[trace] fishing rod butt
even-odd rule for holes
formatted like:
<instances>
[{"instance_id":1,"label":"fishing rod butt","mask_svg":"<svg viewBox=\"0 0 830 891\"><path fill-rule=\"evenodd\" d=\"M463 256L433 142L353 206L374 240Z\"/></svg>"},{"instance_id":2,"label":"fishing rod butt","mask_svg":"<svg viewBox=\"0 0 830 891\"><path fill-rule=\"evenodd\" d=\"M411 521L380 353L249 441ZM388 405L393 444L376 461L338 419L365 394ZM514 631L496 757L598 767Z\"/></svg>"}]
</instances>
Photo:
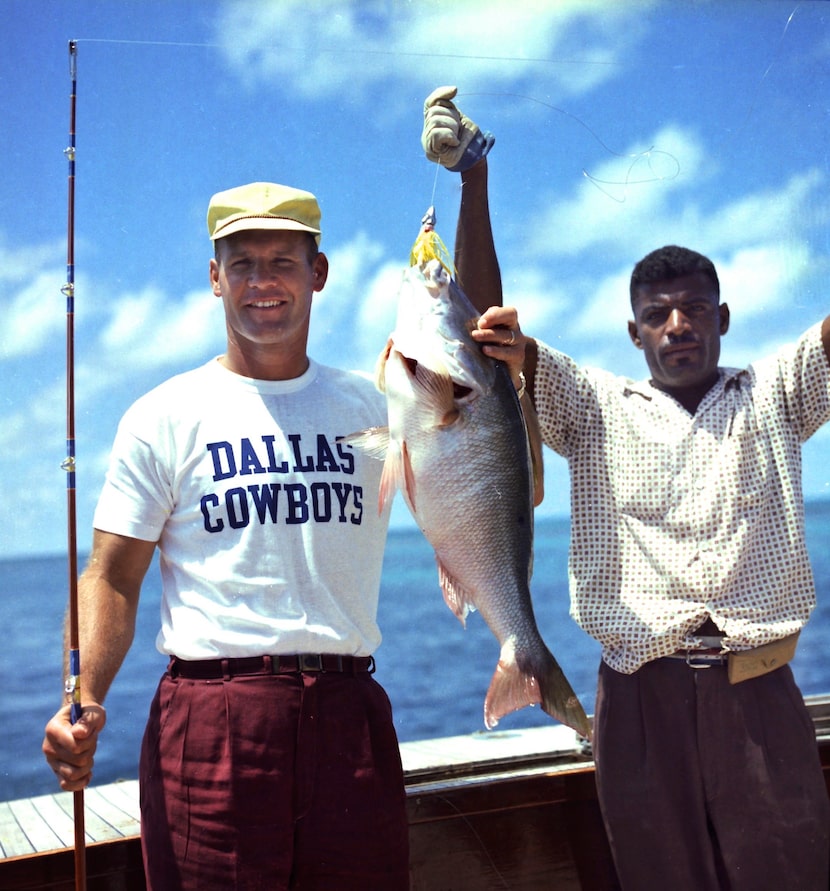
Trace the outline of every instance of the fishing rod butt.
<instances>
[{"instance_id":1,"label":"fishing rod butt","mask_svg":"<svg viewBox=\"0 0 830 891\"><path fill-rule=\"evenodd\" d=\"M76 837L75 839L74 864L75 891L86 891L87 882L85 832L84 793L82 789L73 793L73 812Z\"/></svg>"}]
</instances>

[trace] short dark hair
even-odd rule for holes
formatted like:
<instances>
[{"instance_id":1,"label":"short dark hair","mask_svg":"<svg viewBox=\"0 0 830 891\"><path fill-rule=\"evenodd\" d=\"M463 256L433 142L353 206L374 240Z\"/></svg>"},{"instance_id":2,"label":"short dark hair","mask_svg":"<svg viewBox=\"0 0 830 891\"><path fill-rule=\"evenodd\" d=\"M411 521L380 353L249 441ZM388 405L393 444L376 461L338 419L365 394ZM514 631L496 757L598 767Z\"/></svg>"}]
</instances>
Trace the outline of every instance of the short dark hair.
<instances>
[{"instance_id":1,"label":"short dark hair","mask_svg":"<svg viewBox=\"0 0 830 891\"><path fill-rule=\"evenodd\" d=\"M699 273L707 277L714 287L716 296L720 296L719 279L714 265L710 259L694 250L674 245L668 245L653 251L647 255L636 264L632 272L630 282L630 298L633 305L637 289L642 286L661 281L667 281L682 277Z\"/></svg>"}]
</instances>

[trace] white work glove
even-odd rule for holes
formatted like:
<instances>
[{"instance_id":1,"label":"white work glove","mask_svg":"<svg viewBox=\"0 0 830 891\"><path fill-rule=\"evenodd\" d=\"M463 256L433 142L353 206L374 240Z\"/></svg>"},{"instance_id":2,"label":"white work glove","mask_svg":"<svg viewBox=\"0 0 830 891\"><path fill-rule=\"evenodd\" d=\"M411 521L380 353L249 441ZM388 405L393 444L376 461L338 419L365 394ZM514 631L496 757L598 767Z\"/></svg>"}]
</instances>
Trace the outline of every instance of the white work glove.
<instances>
[{"instance_id":1,"label":"white work glove","mask_svg":"<svg viewBox=\"0 0 830 891\"><path fill-rule=\"evenodd\" d=\"M457 86L444 86L436 89L427 97L424 107L424 125L421 141L428 160L438 163L454 172L463 172L487 155L495 140L492 133L483 131L460 111L451 100L457 95Z\"/></svg>"}]
</instances>

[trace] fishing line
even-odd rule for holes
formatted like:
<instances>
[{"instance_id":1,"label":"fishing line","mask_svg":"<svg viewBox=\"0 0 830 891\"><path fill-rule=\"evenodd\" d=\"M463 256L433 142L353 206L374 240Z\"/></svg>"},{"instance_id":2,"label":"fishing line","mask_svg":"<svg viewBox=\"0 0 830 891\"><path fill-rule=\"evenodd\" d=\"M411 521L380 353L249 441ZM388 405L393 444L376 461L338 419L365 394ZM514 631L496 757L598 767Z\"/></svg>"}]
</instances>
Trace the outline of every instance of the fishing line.
<instances>
[{"instance_id":1,"label":"fishing line","mask_svg":"<svg viewBox=\"0 0 830 891\"><path fill-rule=\"evenodd\" d=\"M584 167L581 174L597 188L617 203L625 203L629 186L672 180L679 175L681 168L679 159L670 152L657 149L653 146L641 152L626 154L611 149L590 126L577 116L560 107L529 95L507 92L497 93L464 92L463 96L484 96L513 98L535 103L572 120L585 130L608 154L618 158L626 158L631 160L625 177L620 180L604 180L592 175ZM669 160L674 168L670 173L661 175L654 171L652 176L640 179L632 179L632 171L640 160L647 159L648 168L652 169L652 159L659 156ZM622 198L617 198L602 186L621 186L624 190Z\"/></svg>"},{"instance_id":2,"label":"fishing line","mask_svg":"<svg viewBox=\"0 0 830 891\"><path fill-rule=\"evenodd\" d=\"M679 176L682 168L679 157L652 145L641 152L623 153L612 150L585 121L565 109L529 95L507 92L464 92L464 96L510 97L537 104L570 119L584 129L610 155L630 162L623 177L619 179L600 178L583 167L581 173L584 178L605 195L618 203L626 203L631 187L674 180ZM325 47L316 47L315 52L333 54L359 54L363 56L386 56L495 62L531 64L582 65L621 67L627 63L610 60L591 60L548 57L519 57L504 55L416 52L412 51L372 49L368 47L330 49ZM80 38L73 42L187 48L221 48L221 44L209 42L193 42L100 38ZM757 92L778 60L789 28L802 3L798 2L788 17L772 57L756 86L756 93L742 123L733 136L743 130L754 111L757 103ZM305 48L275 44L257 47L258 53L270 49L283 51L308 52ZM437 170L430 203L434 206L438 175ZM635 174L635 168L644 163L647 174ZM623 188L621 197L612 194L611 187ZM663 162L665 170L658 169L658 162Z\"/></svg>"},{"instance_id":3,"label":"fishing line","mask_svg":"<svg viewBox=\"0 0 830 891\"><path fill-rule=\"evenodd\" d=\"M745 129L756 108L758 100L758 96L761 87L773 68L778 62L787 33L794 18L802 5L799 1L793 9L789 16L779 37L777 45L767 66L757 83L748 109L741 123L735 130L732 135L730 142L735 140L740 133Z\"/></svg>"},{"instance_id":4,"label":"fishing line","mask_svg":"<svg viewBox=\"0 0 830 891\"><path fill-rule=\"evenodd\" d=\"M436 163L435 170L430 204L431 208L435 206L435 198L437 189L439 173L441 169L441 165Z\"/></svg>"},{"instance_id":5,"label":"fishing line","mask_svg":"<svg viewBox=\"0 0 830 891\"><path fill-rule=\"evenodd\" d=\"M480 61L487 62L515 62L541 64L580 65L588 64L609 67L621 67L624 63L605 60L595 60L551 58L428 52L400 50L384 50L361 47L355 49L343 48L332 49L325 47L314 46L314 52L318 54L331 54L369 56L389 56L395 58L405 57L435 59ZM181 47L221 49L226 44L205 42L187 42L107 38L76 38L75 43L87 43ZM266 44L255 47L259 51L270 50L289 51L307 53L308 48L279 44Z\"/></svg>"}]
</instances>

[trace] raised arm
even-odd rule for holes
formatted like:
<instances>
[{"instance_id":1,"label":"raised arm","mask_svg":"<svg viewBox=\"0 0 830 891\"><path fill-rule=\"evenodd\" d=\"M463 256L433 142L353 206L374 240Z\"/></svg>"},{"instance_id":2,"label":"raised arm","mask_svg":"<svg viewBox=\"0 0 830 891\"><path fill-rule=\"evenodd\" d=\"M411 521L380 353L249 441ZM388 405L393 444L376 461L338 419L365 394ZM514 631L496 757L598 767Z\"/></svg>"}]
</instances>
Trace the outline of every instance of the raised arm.
<instances>
[{"instance_id":1,"label":"raised arm","mask_svg":"<svg viewBox=\"0 0 830 891\"><path fill-rule=\"evenodd\" d=\"M455 246L456 281L481 315L478 326L472 333L486 354L505 363L519 395L528 433L533 464L534 504L538 505L544 498L542 444L541 433L524 372L526 368L531 375L535 369L536 343L521 333L515 308L503 306L502 282L493 237L489 208L487 155L495 140L491 133L483 131L460 111L453 101L458 90L453 85L435 89L425 101L422 145L428 159L461 174L462 192Z\"/></svg>"},{"instance_id":2,"label":"raised arm","mask_svg":"<svg viewBox=\"0 0 830 891\"><path fill-rule=\"evenodd\" d=\"M63 706L47 724L42 749L63 790L74 791L85 787L90 782L98 735L107 720L103 701L133 641L136 616L142 582L152 559L155 544L96 530L90 560L78 583L79 646L81 658L81 683L82 715L74 725L70 721L70 705Z\"/></svg>"},{"instance_id":3,"label":"raised arm","mask_svg":"<svg viewBox=\"0 0 830 891\"><path fill-rule=\"evenodd\" d=\"M489 307L503 305L502 281L493 238L489 206L487 161L486 157L461 173L462 188L459 215L455 241L455 254L456 278L459 285L477 309L482 313Z\"/></svg>"},{"instance_id":4,"label":"raised arm","mask_svg":"<svg viewBox=\"0 0 830 891\"><path fill-rule=\"evenodd\" d=\"M461 112L453 102L458 89L452 85L435 88L424 103L424 122L421 140L427 158L461 175L462 191L454 254L456 281L481 314L490 306L502 306L502 285L492 232L489 209L487 155L495 140L492 134L482 130Z\"/></svg>"}]
</instances>

